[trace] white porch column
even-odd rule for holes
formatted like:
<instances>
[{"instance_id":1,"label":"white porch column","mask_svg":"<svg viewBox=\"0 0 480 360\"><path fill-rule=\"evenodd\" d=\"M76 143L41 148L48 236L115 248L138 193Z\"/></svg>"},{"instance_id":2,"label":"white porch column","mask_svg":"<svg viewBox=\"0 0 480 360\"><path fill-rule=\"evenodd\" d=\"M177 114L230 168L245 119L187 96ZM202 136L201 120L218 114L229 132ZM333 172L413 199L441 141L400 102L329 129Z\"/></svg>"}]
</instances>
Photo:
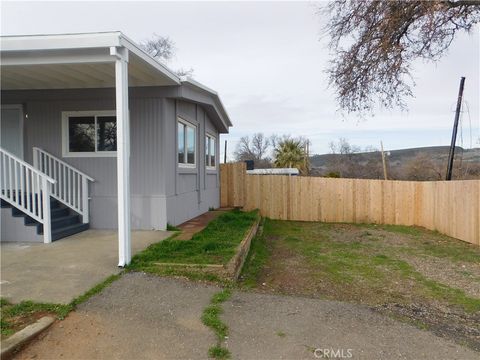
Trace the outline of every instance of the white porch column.
<instances>
[{"instance_id":1,"label":"white porch column","mask_svg":"<svg viewBox=\"0 0 480 360\"><path fill-rule=\"evenodd\" d=\"M128 49L121 47L112 47L110 51L112 55L116 56L115 65L116 93L116 110L117 132L117 183L118 205L118 229L119 251L119 261L118 266L122 267L128 265L131 259L131 236L130 213L130 170L129 166L130 144L128 92Z\"/></svg>"}]
</instances>

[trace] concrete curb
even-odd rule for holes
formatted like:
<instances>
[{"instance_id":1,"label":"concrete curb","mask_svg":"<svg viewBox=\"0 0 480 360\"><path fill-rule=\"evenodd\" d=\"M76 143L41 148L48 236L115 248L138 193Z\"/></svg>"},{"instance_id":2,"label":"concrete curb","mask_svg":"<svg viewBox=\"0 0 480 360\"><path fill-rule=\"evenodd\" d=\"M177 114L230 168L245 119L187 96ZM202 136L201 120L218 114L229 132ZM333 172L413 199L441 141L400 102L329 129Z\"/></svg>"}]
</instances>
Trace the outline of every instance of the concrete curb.
<instances>
[{"instance_id":1,"label":"concrete curb","mask_svg":"<svg viewBox=\"0 0 480 360\"><path fill-rule=\"evenodd\" d=\"M19 331L3 341L1 345L0 359L5 360L9 359L14 353L18 349L37 336L55 322L55 318L48 316L44 316L32 324Z\"/></svg>"}]
</instances>

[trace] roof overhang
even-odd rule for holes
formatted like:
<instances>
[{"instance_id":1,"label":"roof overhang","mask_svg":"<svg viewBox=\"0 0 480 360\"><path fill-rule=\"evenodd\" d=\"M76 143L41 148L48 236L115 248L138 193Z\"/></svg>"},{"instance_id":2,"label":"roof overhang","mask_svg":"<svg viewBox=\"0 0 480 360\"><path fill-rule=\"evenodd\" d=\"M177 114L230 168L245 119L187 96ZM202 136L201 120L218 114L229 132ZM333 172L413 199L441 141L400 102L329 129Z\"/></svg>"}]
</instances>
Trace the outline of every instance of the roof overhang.
<instances>
[{"instance_id":1,"label":"roof overhang","mask_svg":"<svg viewBox=\"0 0 480 360\"><path fill-rule=\"evenodd\" d=\"M188 99L189 98L193 100L197 99L201 103L207 107L207 113L210 108L215 113L214 115L210 114L210 115L216 117L221 124L223 132L228 133L228 128L232 126L231 120L217 92L194 80L189 78L189 79L181 81L182 86L181 89L181 95ZM191 90L199 94L207 97L207 99L203 100L202 99L194 96L187 90Z\"/></svg>"},{"instance_id":2,"label":"roof overhang","mask_svg":"<svg viewBox=\"0 0 480 360\"><path fill-rule=\"evenodd\" d=\"M115 87L115 70L114 65L117 57L112 49L125 48L128 52L129 86L163 86L180 85L180 80L177 75L147 54L132 41L120 32L49 35L17 36L0 37L1 83L1 90L88 88Z\"/></svg>"}]
</instances>

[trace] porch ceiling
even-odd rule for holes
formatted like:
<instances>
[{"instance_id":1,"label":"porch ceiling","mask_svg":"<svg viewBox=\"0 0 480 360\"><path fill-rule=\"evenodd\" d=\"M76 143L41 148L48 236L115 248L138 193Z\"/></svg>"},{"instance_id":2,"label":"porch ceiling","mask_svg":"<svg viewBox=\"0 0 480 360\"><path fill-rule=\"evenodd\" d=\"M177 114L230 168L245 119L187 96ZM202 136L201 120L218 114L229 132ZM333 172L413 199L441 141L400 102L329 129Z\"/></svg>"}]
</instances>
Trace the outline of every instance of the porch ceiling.
<instances>
[{"instance_id":1,"label":"porch ceiling","mask_svg":"<svg viewBox=\"0 0 480 360\"><path fill-rule=\"evenodd\" d=\"M112 47L126 47L129 52L129 60L128 69L130 86L158 86L179 85L179 80L173 73L146 54L121 33L115 33L71 35L66 35L23 37L1 37L1 90L43 89L90 88L115 87L115 57L109 52Z\"/></svg>"}]
</instances>

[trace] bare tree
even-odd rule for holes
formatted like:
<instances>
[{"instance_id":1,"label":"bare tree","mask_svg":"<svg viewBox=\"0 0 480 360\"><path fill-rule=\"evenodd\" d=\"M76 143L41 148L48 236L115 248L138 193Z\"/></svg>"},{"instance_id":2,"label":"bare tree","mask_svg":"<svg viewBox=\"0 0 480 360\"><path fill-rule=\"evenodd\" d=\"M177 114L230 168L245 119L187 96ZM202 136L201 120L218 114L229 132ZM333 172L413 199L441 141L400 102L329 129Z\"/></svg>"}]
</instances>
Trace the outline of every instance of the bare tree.
<instances>
[{"instance_id":1,"label":"bare tree","mask_svg":"<svg viewBox=\"0 0 480 360\"><path fill-rule=\"evenodd\" d=\"M246 136L241 137L238 143L234 154L236 161L254 160L256 167L260 167L271 166L271 159L269 155L271 144L270 138L265 137L264 133L255 133L252 137Z\"/></svg>"},{"instance_id":2,"label":"bare tree","mask_svg":"<svg viewBox=\"0 0 480 360\"><path fill-rule=\"evenodd\" d=\"M142 49L163 64L167 65L175 56L176 51L175 42L168 37L162 36L157 34L153 34L152 38L144 41L140 43ZM192 77L194 72L194 68L183 69L185 68L180 68L175 71L176 74L181 77Z\"/></svg>"},{"instance_id":3,"label":"bare tree","mask_svg":"<svg viewBox=\"0 0 480 360\"><path fill-rule=\"evenodd\" d=\"M175 53L175 43L168 37L161 36L157 34L153 34L152 38L144 41L140 43L141 48L156 59L165 64L173 58Z\"/></svg>"},{"instance_id":4,"label":"bare tree","mask_svg":"<svg viewBox=\"0 0 480 360\"><path fill-rule=\"evenodd\" d=\"M329 147L332 153L332 154L336 154L349 155L360 152L361 148L360 147L355 145L351 145L346 138L340 137L337 142L333 141L329 143Z\"/></svg>"},{"instance_id":5,"label":"bare tree","mask_svg":"<svg viewBox=\"0 0 480 360\"><path fill-rule=\"evenodd\" d=\"M325 29L330 36L329 46L333 55L328 72L330 83L335 89L340 108L347 112L357 112L371 111L377 103L387 108L397 107L406 108L405 98L412 96L413 81L411 75L412 62L416 59L422 59L430 61L437 61L445 54L458 32L471 30L480 20L480 0L433 0L429 1L409 0L335 0L323 7L330 19Z\"/></svg>"},{"instance_id":6,"label":"bare tree","mask_svg":"<svg viewBox=\"0 0 480 360\"><path fill-rule=\"evenodd\" d=\"M407 180L425 181L430 180L443 180L444 172L439 165L439 164L433 161L431 157L425 154L418 154L410 160L405 163L400 172L397 176L397 178Z\"/></svg>"}]
</instances>

